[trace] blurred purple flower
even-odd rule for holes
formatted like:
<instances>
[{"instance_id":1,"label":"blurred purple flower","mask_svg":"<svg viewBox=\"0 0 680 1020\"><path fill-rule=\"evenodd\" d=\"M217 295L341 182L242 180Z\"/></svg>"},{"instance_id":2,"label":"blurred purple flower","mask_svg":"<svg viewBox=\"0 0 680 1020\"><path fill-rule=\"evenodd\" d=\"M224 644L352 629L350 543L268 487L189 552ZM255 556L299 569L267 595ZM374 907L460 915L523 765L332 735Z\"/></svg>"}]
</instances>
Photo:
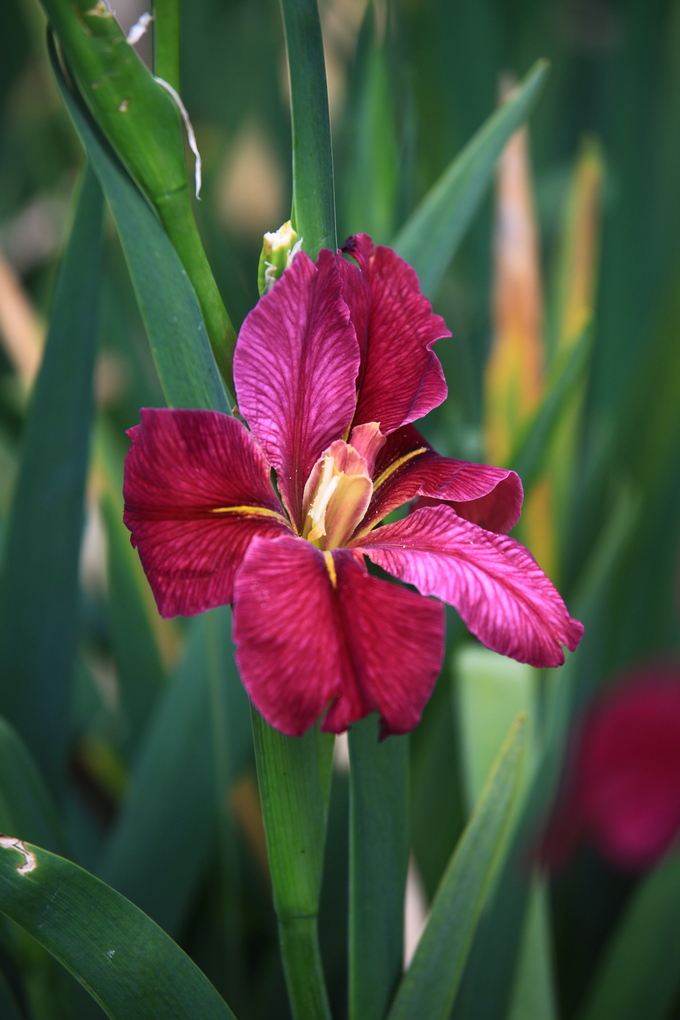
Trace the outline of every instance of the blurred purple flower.
<instances>
[{"instance_id":1,"label":"blurred purple flower","mask_svg":"<svg viewBox=\"0 0 680 1020\"><path fill-rule=\"evenodd\" d=\"M376 247L367 235L357 235L344 245L357 264L324 249L315 265L302 253L244 320L235 353L234 376L239 409L251 431L235 418L209 411L143 409L125 464L125 519L163 616L188 615L233 601L236 654L242 679L255 706L272 725L291 736L303 733L326 710L321 728L338 733L377 708L384 734L407 732L417 723L441 667L444 647L444 606L423 596L433 595L454 605L473 633L490 648L536 666L557 666L565 660L562 645L575 649L583 626L570 618L562 599L527 551L506 534L519 518L523 490L515 472L440 457L411 424L443 401L447 392L441 366L430 347L449 332L421 293L415 272L388 247ZM415 588L421 595L368 574L364 557ZM416 498L426 502L402 520L377 527L391 511Z\"/></svg>"},{"instance_id":2,"label":"blurred purple flower","mask_svg":"<svg viewBox=\"0 0 680 1020\"><path fill-rule=\"evenodd\" d=\"M547 863L560 866L570 854L579 839L588 838L606 859L625 869L636 870L648 868L661 858L675 840L680 829L680 665L660 665L643 667L628 675L614 688L606 692L591 708L577 730L563 793L559 799L544 842L543 856Z\"/></svg>"}]
</instances>

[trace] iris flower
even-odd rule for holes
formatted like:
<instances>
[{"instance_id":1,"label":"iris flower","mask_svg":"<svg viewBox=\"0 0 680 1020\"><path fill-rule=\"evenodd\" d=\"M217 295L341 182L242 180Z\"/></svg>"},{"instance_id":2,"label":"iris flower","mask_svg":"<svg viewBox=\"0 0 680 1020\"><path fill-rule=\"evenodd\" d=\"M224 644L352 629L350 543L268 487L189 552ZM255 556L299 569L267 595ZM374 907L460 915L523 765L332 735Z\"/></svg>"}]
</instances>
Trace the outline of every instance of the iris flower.
<instances>
[{"instance_id":1,"label":"iris flower","mask_svg":"<svg viewBox=\"0 0 680 1020\"><path fill-rule=\"evenodd\" d=\"M454 605L470 630L489 648L536 666L557 666L565 660L562 645L575 649L583 626L571 618L560 596L525 548L506 535L519 518L523 491L516 473L439 456L411 424L443 401L447 391L440 363L431 349L436 340L451 334L420 291L416 272L387 247L375 246L367 235L356 235L343 248L355 261L323 249L315 264L302 252L246 318L239 334L233 368L240 418L205 410L143 409L125 464L125 517L162 616L189 615L232 602L237 665L252 702L270 724L289 736L303 734L323 712L322 729L337 733L377 709L384 735L408 732L418 721L443 663L445 620L442 601ZM394 510L415 500L411 514L390 523L380 523ZM365 558L411 588L397 585L368 571Z\"/></svg>"}]
</instances>

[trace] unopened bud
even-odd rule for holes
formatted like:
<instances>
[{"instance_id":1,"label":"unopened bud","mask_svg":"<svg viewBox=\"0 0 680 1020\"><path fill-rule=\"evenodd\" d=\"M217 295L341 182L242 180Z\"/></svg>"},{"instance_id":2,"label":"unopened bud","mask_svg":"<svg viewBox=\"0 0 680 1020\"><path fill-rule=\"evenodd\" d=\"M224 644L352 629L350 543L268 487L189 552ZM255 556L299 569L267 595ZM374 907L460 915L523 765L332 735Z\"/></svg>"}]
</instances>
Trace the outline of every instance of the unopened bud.
<instances>
[{"instance_id":1,"label":"unopened bud","mask_svg":"<svg viewBox=\"0 0 680 1020\"><path fill-rule=\"evenodd\" d=\"M293 228L291 222L287 221L276 232L268 232L264 234L258 269L258 289L261 296L269 291L280 277L300 249L302 242Z\"/></svg>"}]
</instances>

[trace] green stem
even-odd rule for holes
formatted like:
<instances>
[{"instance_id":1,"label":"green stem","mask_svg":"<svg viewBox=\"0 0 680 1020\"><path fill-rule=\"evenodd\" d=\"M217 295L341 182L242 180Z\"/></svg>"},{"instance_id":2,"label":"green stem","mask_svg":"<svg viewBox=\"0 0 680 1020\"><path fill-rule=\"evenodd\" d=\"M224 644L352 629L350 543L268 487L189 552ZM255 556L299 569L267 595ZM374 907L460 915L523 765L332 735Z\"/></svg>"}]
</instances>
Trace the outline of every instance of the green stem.
<instances>
[{"instance_id":1,"label":"green stem","mask_svg":"<svg viewBox=\"0 0 680 1020\"><path fill-rule=\"evenodd\" d=\"M153 36L153 55L154 75L163 79L167 82L178 92L180 91L180 52L179 39L180 17L180 0L153 0L154 25Z\"/></svg>"},{"instance_id":2,"label":"green stem","mask_svg":"<svg viewBox=\"0 0 680 1020\"><path fill-rule=\"evenodd\" d=\"M332 762L333 739L313 728L302 737L287 737L270 727L254 709L251 714L260 794L275 908L279 923L280 946L294 1020L331 1020L318 945L317 923Z\"/></svg>"},{"instance_id":3,"label":"green stem","mask_svg":"<svg viewBox=\"0 0 680 1020\"><path fill-rule=\"evenodd\" d=\"M290 80L293 153L293 224L303 242L302 247L314 260L321 248L336 249L336 230L333 164L325 68L320 21L316 0L281 0Z\"/></svg>"},{"instance_id":4,"label":"green stem","mask_svg":"<svg viewBox=\"0 0 680 1020\"><path fill-rule=\"evenodd\" d=\"M279 941L289 999L293 1016L297 1020L330 1020L331 1014L324 980L318 940L317 917L303 917L279 918Z\"/></svg>"},{"instance_id":5,"label":"green stem","mask_svg":"<svg viewBox=\"0 0 680 1020\"><path fill-rule=\"evenodd\" d=\"M378 743L378 718L374 715L353 725L349 732L350 770L350 849L349 1020L383 1020L402 974L404 905L408 858L408 778L409 738L393 736Z\"/></svg>"}]
</instances>

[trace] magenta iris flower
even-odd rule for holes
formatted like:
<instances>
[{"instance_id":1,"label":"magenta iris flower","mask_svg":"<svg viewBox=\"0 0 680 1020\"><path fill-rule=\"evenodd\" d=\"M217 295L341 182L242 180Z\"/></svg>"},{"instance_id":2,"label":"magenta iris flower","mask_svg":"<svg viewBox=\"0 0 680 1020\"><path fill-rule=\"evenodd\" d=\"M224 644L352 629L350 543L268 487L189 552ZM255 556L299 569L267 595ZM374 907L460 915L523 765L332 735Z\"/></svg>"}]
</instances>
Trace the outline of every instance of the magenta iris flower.
<instances>
[{"instance_id":1,"label":"magenta iris flower","mask_svg":"<svg viewBox=\"0 0 680 1020\"><path fill-rule=\"evenodd\" d=\"M125 519L163 616L188 615L233 602L233 632L240 675L253 703L270 724L288 735L301 735L325 711L321 729L337 733L373 711L380 712L383 735L408 732L418 721L443 663L445 608L430 595L454 605L471 631L489 648L536 666L557 666L565 660L562 645L575 649L583 626L571 618L560 596L525 548L506 535L519 518L523 490L515 472L440 457L411 424L443 401L448 390L432 343L450 333L421 293L415 272L389 248L376 246L367 235L358 235L344 245L357 264L324 249L315 264L302 252L243 322L233 362L240 419L212 411L143 409L125 464ZM367 572L366 558L415 590L396 585ZM380 524L391 511L415 499L415 510L399 521Z\"/></svg>"}]
</instances>

